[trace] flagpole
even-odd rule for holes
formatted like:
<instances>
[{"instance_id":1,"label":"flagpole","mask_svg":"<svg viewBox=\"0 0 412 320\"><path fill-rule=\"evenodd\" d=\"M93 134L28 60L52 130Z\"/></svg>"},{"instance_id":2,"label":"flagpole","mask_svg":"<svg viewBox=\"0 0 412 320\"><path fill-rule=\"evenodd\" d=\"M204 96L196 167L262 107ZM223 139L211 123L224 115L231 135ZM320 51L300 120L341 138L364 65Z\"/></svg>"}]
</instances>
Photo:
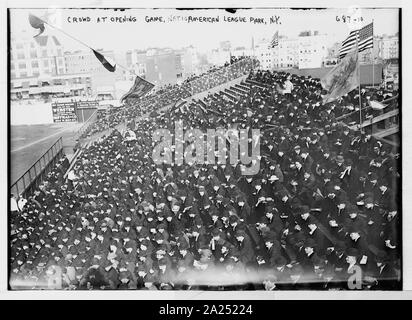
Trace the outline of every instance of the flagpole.
<instances>
[{"instance_id":1,"label":"flagpole","mask_svg":"<svg viewBox=\"0 0 412 320\"><path fill-rule=\"evenodd\" d=\"M359 34L358 34L356 40L357 61L358 65L358 81L359 85L358 86L359 104L359 125L360 133L362 133L362 113L361 90L361 76L360 78L361 69L359 61L359 49L358 45L359 39Z\"/></svg>"},{"instance_id":2,"label":"flagpole","mask_svg":"<svg viewBox=\"0 0 412 320\"><path fill-rule=\"evenodd\" d=\"M256 58L255 53L255 49L254 38L252 35L252 53L253 57L252 68L253 74L255 70L255 62Z\"/></svg>"},{"instance_id":3,"label":"flagpole","mask_svg":"<svg viewBox=\"0 0 412 320\"><path fill-rule=\"evenodd\" d=\"M279 67L280 51L280 39L278 38L277 54L277 62L276 71L279 71Z\"/></svg>"},{"instance_id":4,"label":"flagpole","mask_svg":"<svg viewBox=\"0 0 412 320\"><path fill-rule=\"evenodd\" d=\"M94 49L92 48L88 45L82 41L72 36L63 30L53 25L52 25L46 21L42 19L37 17L40 20L44 23L53 28L63 33L67 36L83 45L84 46L92 50Z\"/></svg>"},{"instance_id":5,"label":"flagpole","mask_svg":"<svg viewBox=\"0 0 412 320\"><path fill-rule=\"evenodd\" d=\"M372 53L371 51L372 55L372 74L373 80L372 78L372 83L373 89L375 84L374 79L375 81L374 76L374 58L375 60L374 53L374 41L373 30L372 33L372 49L371 47ZM373 25L374 20L372 18L372 27Z\"/></svg>"}]
</instances>

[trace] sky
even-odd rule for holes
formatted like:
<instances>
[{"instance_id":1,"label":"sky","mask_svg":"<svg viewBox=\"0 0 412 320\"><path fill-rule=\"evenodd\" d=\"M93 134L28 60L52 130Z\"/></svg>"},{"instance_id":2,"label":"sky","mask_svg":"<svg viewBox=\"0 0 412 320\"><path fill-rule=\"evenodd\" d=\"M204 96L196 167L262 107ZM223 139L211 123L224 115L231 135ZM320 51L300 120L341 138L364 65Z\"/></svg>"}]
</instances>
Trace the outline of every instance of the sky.
<instances>
[{"instance_id":1,"label":"sky","mask_svg":"<svg viewBox=\"0 0 412 320\"><path fill-rule=\"evenodd\" d=\"M259 9L239 10L234 14L221 9L201 10L147 9L127 9L123 11L116 11L112 9L10 9L10 24L11 32L18 38L24 35L36 35L38 31L30 27L28 20L29 12L42 18L57 27L94 48L99 49L122 51L133 49L146 49L150 47L170 47L176 49L191 45L205 51L218 47L220 42L227 40L231 41L233 47L240 46L250 47L253 36L256 44L260 38L270 39L277 30L281 36L296 37L301 31L310 30L316 30L323 34L327 34L330 43L343 41L351 31L374 21L374 35L395 34L398 30L398 9L357 9L352 8L315 10L267 9ZM45 34L56 35L63 45L66 51L82 50L86 48L57 30L46 26ZM200 17L220 17L220 23L204 22L197 22L189 23L183 20L189 16ZM230 22L224 21L224 17L231 18L244 18L247 22ZM165 22L147 22L146 17L162 17ZM181 21L169 21L170 16L177 16ZM342 16L350 16L352 21L343 21ZM119 19L130 18L134 21L120 22ZM74 18L83 19L88 21L74 22ZM275 23L270 23L270 17L274 17ZM107 17L104 22L102 17ZM251 21L252 16L255 20Z\"/></svg>"}]
</instances>

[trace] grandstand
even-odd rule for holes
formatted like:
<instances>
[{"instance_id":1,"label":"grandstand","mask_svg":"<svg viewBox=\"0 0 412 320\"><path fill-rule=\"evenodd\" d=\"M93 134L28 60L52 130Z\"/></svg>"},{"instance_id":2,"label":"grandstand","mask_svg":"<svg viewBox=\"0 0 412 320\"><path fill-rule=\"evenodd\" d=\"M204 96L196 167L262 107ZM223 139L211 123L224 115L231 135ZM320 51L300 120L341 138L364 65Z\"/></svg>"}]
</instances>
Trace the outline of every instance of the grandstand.
<instances>
[{"instance_id":1,"label":"grandstand","mask_svg":"<svg viewBox=\"0 0 412 320\"><path fill-rule=\"evenodd\" d=\"M291 74L294 87L292 94L283 94L277 90L290 74L258 70L255 59L245 58L178 85L170 86L139 99L126 101L126 106L94 121L80 137L81 147L71 163L54 167L29 194L22 212L10 212L10 288L37 289L41 288L76 289L219 290L292 290L307 289L334 290L347 289L354 271L361 270L361 288L373 290L399 290L401 286L401 224L399 147L394 139L384 140L390 135L397 135L398 99L392 99L399 93L378 88L362 88L362 110L357 109L357 89L335 102L322 103L322 89L319 79ZM151 133L160 128L173 130L177 120L182 121L186 129L199 128L204 132L209 128L260 129L260 172L252 176L242 176L240 163L156 165L151 157L154 146ZM367 105L371 98L390 105L378 112ZM127 139L132 130L136 139Z\"/></svg>"}]
</instances>

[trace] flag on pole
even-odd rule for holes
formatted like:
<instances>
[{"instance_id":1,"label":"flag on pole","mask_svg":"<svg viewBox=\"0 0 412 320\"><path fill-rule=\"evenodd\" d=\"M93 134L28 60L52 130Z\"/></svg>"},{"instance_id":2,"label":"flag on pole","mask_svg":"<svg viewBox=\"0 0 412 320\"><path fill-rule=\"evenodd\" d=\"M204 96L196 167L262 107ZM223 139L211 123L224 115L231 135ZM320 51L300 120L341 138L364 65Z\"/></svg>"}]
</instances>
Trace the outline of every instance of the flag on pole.
<instances>
[{"instance_id":1,"label":"flag on pole","mask_svg":"<svg viewBox=\"0 0 412 320\"><path fill-rule=\"evenodd\" d=\"M39 29L39 33L33 37L36 37L42 34L45 30L45 28L43 20L42 20L36 16L32 14L29 14L29 22L32 27L36 29Z\"/></svg>"},{"instance_id":2,"label":"flag on pole","mask_svg":"<svg viewBox=\"0 0 412 320\"><path fill-rule=\"evenodd\" d=\"M151 90L154 86L155 85L138 76L137 75L134 84L129 91L129 92L124 95L121 99L122 103L124 101L137 99L143 96Z\"/></svg>"},{"instance_id":3,"label":"flag on pole","mask_svg":"<svg viewBox=\"0 0 412 320\"><path fill-rule=\"evenodd\" d=\"M276 31L276 32L272 38L270 45L271 48L273 48L277 46L278 46L279 42L279 38L278 31Z\"/></svg>"},{"instance_id":4,"label":"flag on pole","mask_svg":"<svg viewBox=\"0 0 412 320\"><path fill-rule=\"evenodd\" d=\"M339 58L342 59L350 52L356 48L356 44L358 41L358 52L361 52L365 50L373 47L373 22L358 30L354 30L350 32L349 36L342 42L342 45L339 51Z\"/></svg>"},{"instance_id":5,"label":"flag on pole","mask_svg":"<svg viewBox=\"0 0 412 320\"><path fill-rule=\"evenodd\" d=\"M344 58L346 54L356 48L356 43L358 34L358 30L352 30L349 35L342 43L342 45L339 51L339 58L342 59Z\"/></svg>"},{"instance_id":6,"label":"flag on pole","mask_svg":"<svg viewBox=\"0 0 412 320\"><path fill-rule=\"evenodd\" d=\"M93 49L92 50L93 52L96 57L108 71L113 72L116 70L116 64L113 62L108 60L112 60L110 59L105 57L105 56Z\"/></svg>"},{"instance_id":7,"label":"flag on pole","mask_svg":"<svg viewBox=\"0 0 412 320\"><path fill-rule=\"evenodd\" d=\"M369 24L361 29L360 28L359 35L359 41L358 45L359 49L358 51L361 52L367 49L372 48L373 48L373 23L371 23Z\"/></svg>"},{"instance_id":8,"label":"flag on pole","mask_svg":"<svg viewBox=\"0 0 412 320\"><path fill-rule=\"evenodd\" d=\"M351 53L347 54L345 58L337 65L327 74L321 80L322 87L329 92L323 97L323 104L334 100L346 94L351 91L359 85L359 74L358 51L352 51Z\"/></svg>"}]
</instances>

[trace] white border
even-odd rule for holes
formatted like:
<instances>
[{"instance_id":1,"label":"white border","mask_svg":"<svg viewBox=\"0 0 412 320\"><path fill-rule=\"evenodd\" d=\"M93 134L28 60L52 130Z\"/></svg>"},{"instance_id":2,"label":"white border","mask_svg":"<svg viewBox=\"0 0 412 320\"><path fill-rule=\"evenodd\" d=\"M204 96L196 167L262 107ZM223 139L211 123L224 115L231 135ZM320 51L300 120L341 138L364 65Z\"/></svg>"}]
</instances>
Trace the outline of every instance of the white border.
<instances>
[{"instance_id":1,"label":"white border","mask_svg":"<svg viewBox=\"0 0 412 320\"><path fill-rule=\"evenodd\" d=\"M355 6L377 8L383 7L402 8L402 93L402 129L403 193L403 292L351 291L278 291L274 292L252 291L222 292L176 291L29 291L7 291L7 205L9 192L7 186L7 54L2 57L0 64L0 94L3 107L0 110L1 132L0 143L3 152L0 158L0 202L2 206L0 221L0 233L2 237L0 244L1 265L0 270L0 299L97 299L101 300L110 299L157 299L161 300L168 299L189 300L206 299L273 299L329 299L333 300L342 299L412 299L412 217L409 213L412 208L411 196L412 190L412 184L408 177L412 177L408 160L412 159L412 148L407 148L411 137L412 119L412 98L409 92L403 89L412 87L412 62L408 56L412 51L411 41L412 2L395 0L360 0L345 2L345 6ZM62 0L58 2L58 7L123 7L138 8L213 7L225 8L234 7L250 7L254 8L275 7L344 7L341 1L334 0L324 1L299 1L295 0L283 1L276 1L258 0L254 1L212 0L206 1L172 0L143 0L138 2L130 0L109 1L105 0ZM1 23L0 48L3 53L7 53L7 8L45 8L57 5L51 0L8 0L0 2L0 19Z\"/></svg>"}]
</instances>

